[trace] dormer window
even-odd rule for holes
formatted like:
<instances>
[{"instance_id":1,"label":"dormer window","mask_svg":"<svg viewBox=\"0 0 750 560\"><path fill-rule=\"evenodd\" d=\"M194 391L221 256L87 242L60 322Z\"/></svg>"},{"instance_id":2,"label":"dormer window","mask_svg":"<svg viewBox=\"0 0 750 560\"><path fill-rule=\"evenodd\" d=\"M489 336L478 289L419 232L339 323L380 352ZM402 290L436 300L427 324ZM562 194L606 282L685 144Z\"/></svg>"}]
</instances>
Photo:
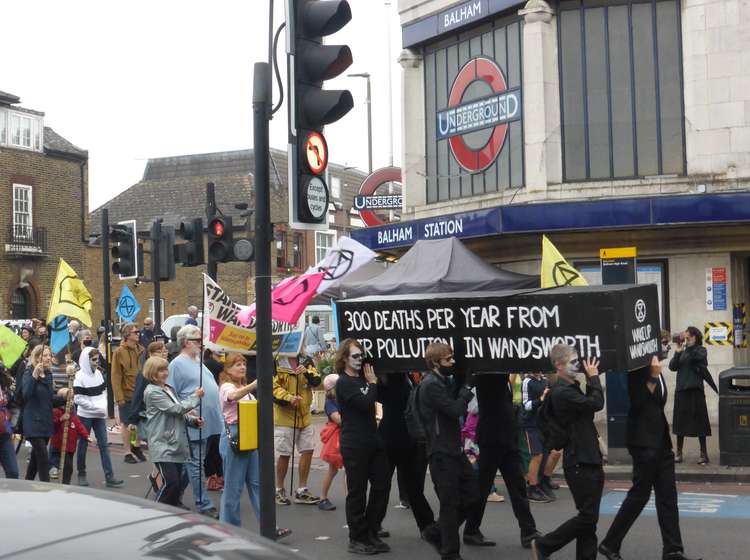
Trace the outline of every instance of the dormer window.
<instances>
[{"instance_id":1,"label":"dormer window","mask_svg":"<svg viewBox=\"0 0 750 560\"><path fill-rule=\"evenodd\" d=\"M41 117L35 114L26 113L19 111L0 109L0 144L5 144L14 147L29 149L37 151L42 151L42 140L43 122Z\"/></svg>"}]
</instances>

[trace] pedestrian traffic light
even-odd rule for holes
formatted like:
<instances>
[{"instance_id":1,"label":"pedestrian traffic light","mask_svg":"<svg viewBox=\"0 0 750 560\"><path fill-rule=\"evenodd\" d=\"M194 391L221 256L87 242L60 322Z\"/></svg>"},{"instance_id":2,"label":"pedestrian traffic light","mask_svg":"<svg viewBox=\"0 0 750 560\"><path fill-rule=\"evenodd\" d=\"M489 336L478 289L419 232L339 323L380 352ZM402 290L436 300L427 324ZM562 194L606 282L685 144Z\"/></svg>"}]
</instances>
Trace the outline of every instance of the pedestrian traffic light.
<instances>
[{"instance_id":1,"label":"pedestrian traffic light","mask_svg":"<svg viewBox=\"0 0 750 560\"><path fill-rule=\"evenodd\" d=\"M205 262L203 236L203 221L200 217L190 220L181 221L177 234L186 242L176 246L176 261L182 263L183 266L192 267L203 265Z\"/></svg>"},{"instance_id":2,"label":"pedestrian traffic light","mask_svg":"<svg viewBox=\"0 0 750 560\"><path fill-rule=\"evenodd\" d=\"M158 222L153 223L151 231L152 253L152 282L157 278L161 281L170 281L174 280L176 276L175 263L175 230L173 226L165 226ZM154 248L155 250L158 244L157 254L157 258L154 260Z\"/></svg>"},{"instance_id":3,"label":"pedestrian traffic light","mask_svg":"<svg viewBox=\"0 0 750 560\"><path fill-rule=\"evenodd\" d=\"M111 254L113 261L111 269L113 274L117 274L121 280L132 279L138 278L139 274L139 265L136 220L129 220L112 225L109 237L116 244L111 250Z\"/></svg>"},{"instance_id":4,"label":"pedestrian traffic light","mask_svg":"<svg viewBox=\"0 0 750 560\"><path fill-rule=\"evenodd\" d=\"M220 262L229 262L234 261L233 244L232 216L214 216L209 223L208 230L208 242L209 240L208 255L209 261Z\"/></svg>"},{"instance_id":5,"label":"pedestrian traffic light","mask_svg":"<svg viewBox=\"0 0 750 560\"><path fill-rule=\"evenodd\" d=\"M323 134L323 126L336 122L353 108L353 99L350 91L324 89L324 81L337 77L352 64L352 54L348 45L323 45L323 38L340 30L351 20L351 10L347 0L295 0L287 19L289 42L288 46L290 79L289 128L289 148L291 167L289 186L290 224L294 228L313 229L327 228L329 193L324 178L328 160L327 146Z\"/></svg>"}]
</instances>

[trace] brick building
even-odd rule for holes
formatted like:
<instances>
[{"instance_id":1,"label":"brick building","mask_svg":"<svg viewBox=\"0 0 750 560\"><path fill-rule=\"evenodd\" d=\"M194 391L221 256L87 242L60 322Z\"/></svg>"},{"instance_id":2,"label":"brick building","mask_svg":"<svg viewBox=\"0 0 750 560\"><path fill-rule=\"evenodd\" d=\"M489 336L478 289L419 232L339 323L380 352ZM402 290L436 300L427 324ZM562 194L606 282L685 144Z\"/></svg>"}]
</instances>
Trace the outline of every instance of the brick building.
<instances>
[{"instance_id":1,"label":"brick building","mask_svg":"<svg viewBox=\"0 0 750 560\"><path fill-rule=\"evenodd\" d=\"M234 205L243 202L254 208L253 174L254 170L254 155L252 150L235 151L151 159L147 163L142 180L103 205L108 208L110 224L135 218L139 232L147 233L156 218L162 218L164 225L178 226L183 219L203 217L205 228L206 183L214 182L217 207L225 214L233 217L234 238L245 237L248 227L246 219ZM272 272L275 282L286 276L301 273L318 260L340 235L348 235L352 228L361 226L361 220L351 212L352 201L365 175L357 170L333 164L329 165L329 187L331 191L331 208L328 231L310 231L290 230L288 226L287 160L285 151L272 150L270 175L271 191L271 218L275 225L275 239L272 250ZM177 281L161 283L162 318L186 312L187 305L201 305L201 273L205 271L205 266L190 268L177 266ZM245 303L252 300L254 289L254 263L219 263L218 282L236 302ZM85 279L96 303L103 300L101 246L90 246L87 250ZM137 320L153 315L153 284L128 282L142 308ZM90 213L90 231L97 234L101 229L101 208ZM115 277L112 282L113 307L123 284ZM146 276L150 276L149 243L145 242L144 266ZM103 319L103 309L95 304L92 315L96 325Z\"/></svg>"},{"instance_id":2,"label":"brick building","mask_svg":"<svg viewBox=\"0 0 750 560\"><path fill-rule=\"evenodd\" d=\"M0 91L0 256L0 319L27 319L35 316L45 319L59 258L64 258L75 270L82 271L84 262L85 222L88 210L88 152L80 149L48 127L44 127L44 113L21 107L19 97Z\"/></svg>"}]
</instances>

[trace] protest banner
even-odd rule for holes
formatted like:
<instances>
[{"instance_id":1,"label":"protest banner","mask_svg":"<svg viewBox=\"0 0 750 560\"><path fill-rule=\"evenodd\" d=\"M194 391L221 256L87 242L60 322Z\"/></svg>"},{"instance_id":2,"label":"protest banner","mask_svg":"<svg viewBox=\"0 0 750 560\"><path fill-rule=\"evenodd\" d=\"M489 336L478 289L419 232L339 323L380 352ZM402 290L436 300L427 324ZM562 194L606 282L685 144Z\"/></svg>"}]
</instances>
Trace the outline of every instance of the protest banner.
<instances>
[{"instance_id":1,"label":"protest banner","mask_svg":"<svg viewBox=\"0 0 750 560\"><path fill-rule=\"evenodd\" d=\"M237 315L244 307L233 302L219 285L204 274L203 342L205 347L215 351L236 352L247 354L255 353L256 340L255 321L254 317L248 327L243 327L238 319ZM296 330L296 325L272 320L272 350L282 355L297 355L300 351L302 340L302 331Z\"/></svg>"},{"instance_id":2,"label":"protest banner","mask_svg":"<svg viewBox=\"0 0 750 560\"><path fill-rule=\"evenodd\" d=\"M447 343L454 349L458 369L465 373L516 372L548 372L554 370L548 358L550 349L559 342L573 345L582 357L594 356L600 359L600 371L630 371L649 364L651 354L660 354L660 328L657 289L655 285L629 286L568 287L533 291L515 291L474 294L470 293L367 297L337 302L339 330L342 338L356 338L363 346L366 360L379 372L425 370L424 357L425 348L433 341Z\"/></svg>"}]
</instances>

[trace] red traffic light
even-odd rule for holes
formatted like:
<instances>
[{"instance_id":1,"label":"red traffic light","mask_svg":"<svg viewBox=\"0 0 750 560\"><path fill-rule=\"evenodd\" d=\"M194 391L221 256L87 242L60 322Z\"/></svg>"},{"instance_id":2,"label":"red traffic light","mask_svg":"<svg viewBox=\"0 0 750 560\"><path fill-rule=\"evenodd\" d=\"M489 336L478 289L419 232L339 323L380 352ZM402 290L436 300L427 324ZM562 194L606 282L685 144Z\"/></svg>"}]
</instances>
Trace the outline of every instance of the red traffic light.
<instances>
[{"instance_id":1,"label":"red traffic light","mask_svg":"<svg viewBox=\"0 0 750 560\"><path fill-rule=\"evenodd\" d=\"M223 221L219 219L215 219L217 220L212 221L211 226L212 231L214 236L218 238L223 238L225 231L225 227Z\"/></svg>"}]
</instances>

